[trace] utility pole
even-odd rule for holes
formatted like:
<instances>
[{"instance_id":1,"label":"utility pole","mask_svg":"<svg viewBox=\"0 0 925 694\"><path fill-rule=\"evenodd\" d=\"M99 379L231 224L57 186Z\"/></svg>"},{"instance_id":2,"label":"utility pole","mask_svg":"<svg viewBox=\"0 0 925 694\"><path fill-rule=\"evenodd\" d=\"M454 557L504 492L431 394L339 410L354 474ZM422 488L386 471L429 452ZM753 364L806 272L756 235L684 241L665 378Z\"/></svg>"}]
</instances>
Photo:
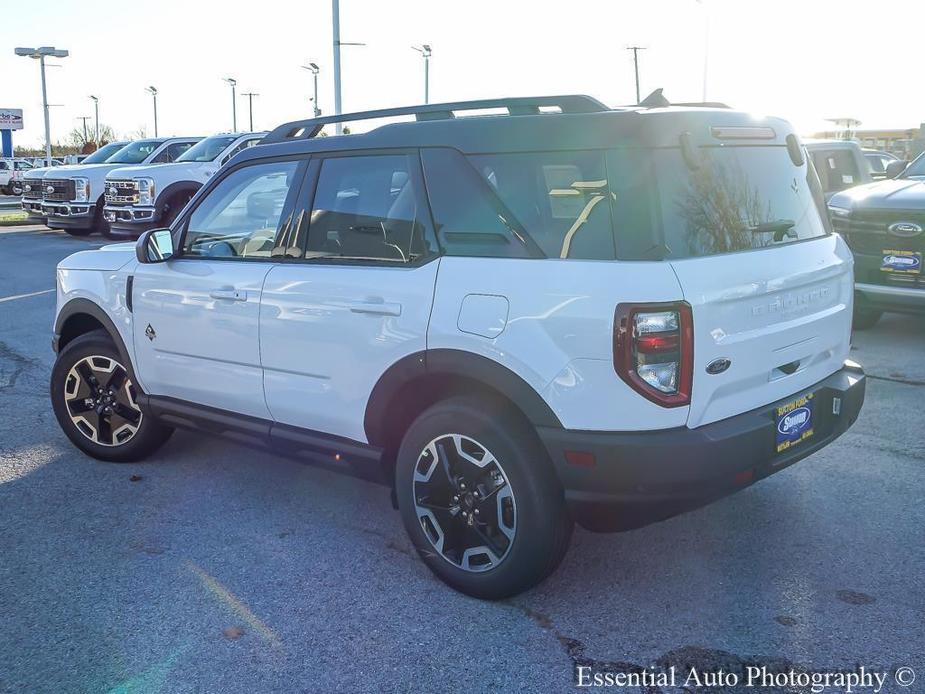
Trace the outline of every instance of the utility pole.
<instances>
[{"instance_id":1,"label":"utility pole","mask_svg":"<svg viewBox=\"0 0 925 694\"><path fill-rule=\"evenodd\" d=\"M98 147L100 146L99 116L98 105L99 100L97 96L91 95L89 97L94 103L95 132L95 141Z\"/></svg>"},{"instance_id":2,"label":"utility pole","mask_svg":"<svg viewBox=\"0 0 925 694\"><path fill-rule=\"evenodd\" d=\"M426 44L422 44L420 47L412 46L412 49L418 51L422 56L424 60L424 102L425 104L429 103L429 60L432 54L432 49L430 45Z\"/></svg>"},{"instance_id":3,"label":"utility pole","mask_svg":"<svg viewBox=\"0 0 925 694\"><path fill-rule=\"evenodd\" d=\"M77 117L77 119L82 121L83 130L83 134L84 144L88 143L87 122L91 118L88 116Z\"/></svg>"},{"instance_id":4,"label":"utility pole","mask_svg":"<svg viewBox=\"0 0 925 694\"><path fill-rule=\"evenodd\" d=\"M22 57L28 57L40 60L41 85L43 102L46 152L46 166L51 166L51 150L49 108L47 94L45 72L45 56L60 58L68 57L69 53L68 50L45 46L37 48L15 48L15 55Z\"/></svg>"},{"instance_id":5,"label":"utility pole","mask_svg":"<svg viewBox=\"0 0 925 694\"><path fill-rule=\"evenodd\" d=\"M250 92L246 93L241 93L248 98L249 116L249 131L252 132L254 131L253 118L253 97L260 95L257 93Z\"/></svg>"},{"instance_id":6,"label":"utility pole","mask_svg":"<svg viewBox=\"0 0 925 694\"><path fill-rule=\"evenodd\" d=\"M158 137L158 129L157 106L157 96L158 92L157 88L153 86L149 86L145 90L152 94L153 100L154 129L154 137Z\"/></svg>"},{"instance_id":7,"label":"utility pole","mask_svg":"<svg viewBox=\"0 0 925 694\"><path fill-rule=\"evenodd\" d=\"M639 67L638 60L638 52L642 50L646 50L646 47L640 46L629 46L625 49L633 51L633 55L635 78L636 104L640 103L641 99L640 90Z\"/></svg>"},{"instance_id":8,"label":"utility pole","mask_svg":"<svg viewBox=\"0 0 925 694\"><path fill-rule=\"evenodd\" d=\"M236 115L236 79L229 77L224 79L231 87L232 101L232 105L233 125L232 132L237 132Z\"/></svg>"}]
</instances>

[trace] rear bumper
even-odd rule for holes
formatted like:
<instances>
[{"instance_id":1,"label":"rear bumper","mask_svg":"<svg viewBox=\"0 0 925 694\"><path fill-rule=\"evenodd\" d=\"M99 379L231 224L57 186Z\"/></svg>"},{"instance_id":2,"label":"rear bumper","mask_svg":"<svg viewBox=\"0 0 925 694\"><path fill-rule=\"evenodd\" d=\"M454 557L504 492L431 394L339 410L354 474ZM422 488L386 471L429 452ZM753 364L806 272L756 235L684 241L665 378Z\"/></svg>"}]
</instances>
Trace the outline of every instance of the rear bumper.
<instances>
[{"instance_id":1,"label":"rear bumper","mask_svg":"<svg viewBox=\"0 0 925 694\"><path fill-rule=\"evenodd\" d=\"M820 382L781 401L717 422L694 429L683 428L646 432L593 432L540 427L538 433L549 453L565 490L566 500L573 515L580 524L595 530L612 530L623 526L644 524L625 518L628 507L654 507L655 515L649 520L658 520L722 497L789 466L823 447L838 437L854 423L863 404L866 383L863 369L847 365ZM774 409L807 392L814 392L813 437L781 454L776 453ZM571 457L577 464L570 464L566 458L566 451L589 454Z\"/></svg>"},{"instance_id":2,"label":"rear bumper","mask_svg":"<svg viewBox=\"0 0 925 694\"><path fill-rule=\"evenodd\" d=\"M856 283L855 290L862 295L865 300L865 306L887 311L920 312L925 313L925 289L888 286L884 285L868 283Z\"/></svg>"}]
</instances>

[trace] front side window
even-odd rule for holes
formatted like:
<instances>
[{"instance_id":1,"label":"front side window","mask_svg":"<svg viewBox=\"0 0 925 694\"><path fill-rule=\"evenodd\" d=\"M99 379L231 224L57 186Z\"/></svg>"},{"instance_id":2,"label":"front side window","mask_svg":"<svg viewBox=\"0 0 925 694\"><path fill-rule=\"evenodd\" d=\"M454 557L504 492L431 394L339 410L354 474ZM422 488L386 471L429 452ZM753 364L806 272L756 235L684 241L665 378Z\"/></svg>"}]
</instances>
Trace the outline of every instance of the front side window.
<instances>
[{"instance_id":1,"label":"front side window","mask_svg":"<svg viewBox=\"0 0 925 694\"><path fill-rule=\"evenodd\" d=\"M178 158L192 147L194 143L186 142L180 143L171 143L154 158L154 163L170 163L176 161Z\"/></svg>"},{"instance_id":2,"label":"front side window","mask_svg":"<svg viewBox=\"0 0 925 694\"><path fill-rule=\"evenodd\" d=\"M277 233L288 224L284 212L288 209L298 166L296 160L254 164L237 169L221 180L198 205L189 218L183 244L183 255L194 257L229 258L270 258L273 253Z\"/></svg>"},{"instance_id":3,"label":"front side window","mask_svg":"<svg viewBox=\"0 0 925 694\"><path fill-rule=\"evenodd\" d=\"M526 232L547 257L612 260L615 254L608 199L611 195L602 152L538 152L534 153L511 153L469 156L469 160L512 213Z\"/></svg>"},{"instance_id":4,"label":"front side window","mask_svg":"<svg viewBox=\"0 0 925 694\"><path fill-rule=\"evenodd\" d=\"M306 258L336 258L404 263L415 261L434 252L427 233L427 211L423 204L415 158L407 154L380 155L325 158L321 164L310 220Z\"/></svg>"}]
</instances>

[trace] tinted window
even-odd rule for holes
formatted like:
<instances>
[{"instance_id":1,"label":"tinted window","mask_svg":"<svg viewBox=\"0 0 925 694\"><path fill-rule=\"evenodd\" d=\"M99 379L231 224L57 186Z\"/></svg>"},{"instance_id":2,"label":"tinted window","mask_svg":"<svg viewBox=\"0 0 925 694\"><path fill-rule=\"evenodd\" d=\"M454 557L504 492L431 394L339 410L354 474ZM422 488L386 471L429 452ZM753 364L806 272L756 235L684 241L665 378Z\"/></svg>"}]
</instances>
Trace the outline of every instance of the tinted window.
<instances>
[{"instance_id":1,"label":"tinted window","mask_svg":"<svg viewBox=\"0 0 925 694\"><path fill-rule=\"evenodd\" d=\"M542 152L538 153L514 153L469 156L471 162L547 257L558 258L614 259L614 246L608 199L610 195L602 152Z\"/></svg>"},{"instance_id":2,"label":"tinted window","mask_svg":"<svg viewBox=\"0 0 925 694\"><path fill-rule=\"evenodd\" d=\"M299 162L288 161L256 164L237 169L220 181L194 210L188 222L184 245L184 254L190 256L233 258L259 258L272 256L278 230L285 225L284 213Z\"/></svg>"},{"instance_id":3,"label":"tinted window","mask_svg":"<svg viewBox=\"0 0 925 694\"><path fill-rule=\"evenodd\" d=\"M454 150L436 148L421 150L428 194L439 241L445 253L449 255L490 257L535 257L542 254L518 226L514 214L505 209L487 183L460 153Z\"/></svg>"},{"instance_id":4,"label":"tinted window","mask_svg":"<svg viewBox=\"0 0 925 694\"><path fill-rule=\"evenodd\" d=\"M785 147L709 147L700 149L700 167L692 171L686 165L679 149L653 150L655 174L661 199L661 223L664 244L663 257L677 258L708 255L753 249L822 236L828 232L823 221L824 205L818 192L814 192L812 170L806 165L794 166Z\"/></svg>"},{"instance_id":5,"label":"tinted window","mask_svg":"<svg viewBox=\"0 0 925 694\"><path fill-rule=\"evenodd\" d=\"M207 162L212 161L222 153L236 138L235 136L213 136L202 140L190 147L181 155L176 158L180 161Z\"/></svg>"},{"instance_id":6,"label":"tinted window","mask_svg":"<svg viewBox=\"0 0 925 694\"><path fill-rule=\"evenodd\" d=\"M107 161L113 155L124 147L124 143L110 143L98 149L86 158L83 163L88 164L102 163Z\"/></svg>"},{"instance_id":7,"label":"tinted window","mask_svg":"<svg viewBox=\"0 0 925 694\"><path fill-rule=\"evenodd\" d=\"M180 156L192 147L193 143L185 142L183 143L173 143L169 145L154 158L153 163L170 163L175 161Z\"/></svg>"},{"instance_id":8,"label":"tinted window","mask_svg":"<svg viewBox=\"0 0 925 694\"><path fill-rule=\"evenodd\" d=\"M109 159L106 163L135 164L140 164L157 149L159 148L163 141L159 140L140 140L127 145Z\"/></svg>"},{"instance_id":9,"label":"tinted window","mask_svg":"<svg viewBox=\"0 0 925 694\"><path fill-rule=\"evenodd\" d=\"M422 204L414 158L407 154L327 158L322 161L309 226L307 257L334 257L352 259L409 262L431 253L426 236L426 210Z\"/></svg>"},{"instance_id":10,"label":"tinted window","mask_svg":"<svg viewBox=\"0 0 925 694\"><path fill-rule=\"evenodd\" d=\"M825 192L831 192L840 191L859 184L862 182L855 159L851 151L846 149L835 149L831 150L812 150L814 164Z\"/></svg>"}]
</instances>

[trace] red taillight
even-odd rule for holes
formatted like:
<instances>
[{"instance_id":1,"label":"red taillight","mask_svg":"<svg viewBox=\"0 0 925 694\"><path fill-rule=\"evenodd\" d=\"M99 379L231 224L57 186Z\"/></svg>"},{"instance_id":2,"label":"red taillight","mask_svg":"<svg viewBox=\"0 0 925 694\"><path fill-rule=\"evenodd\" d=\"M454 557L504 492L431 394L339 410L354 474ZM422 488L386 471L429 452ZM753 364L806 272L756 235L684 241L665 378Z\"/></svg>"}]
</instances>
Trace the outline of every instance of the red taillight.
<instances>
[{"instance_id":1,"label":"red taillight","mask_svg":"<svg viewBox=\"0 0 925 694\"><path fill-rule=\"evenodd\" d=\"M684 406L690 404L693 362L693 334L691 306L685 302L652 304L620 304L616 307L614 329L614 364L617 374L636 391L651 401L666 407Z\"/></svg>"}]
</instances>

